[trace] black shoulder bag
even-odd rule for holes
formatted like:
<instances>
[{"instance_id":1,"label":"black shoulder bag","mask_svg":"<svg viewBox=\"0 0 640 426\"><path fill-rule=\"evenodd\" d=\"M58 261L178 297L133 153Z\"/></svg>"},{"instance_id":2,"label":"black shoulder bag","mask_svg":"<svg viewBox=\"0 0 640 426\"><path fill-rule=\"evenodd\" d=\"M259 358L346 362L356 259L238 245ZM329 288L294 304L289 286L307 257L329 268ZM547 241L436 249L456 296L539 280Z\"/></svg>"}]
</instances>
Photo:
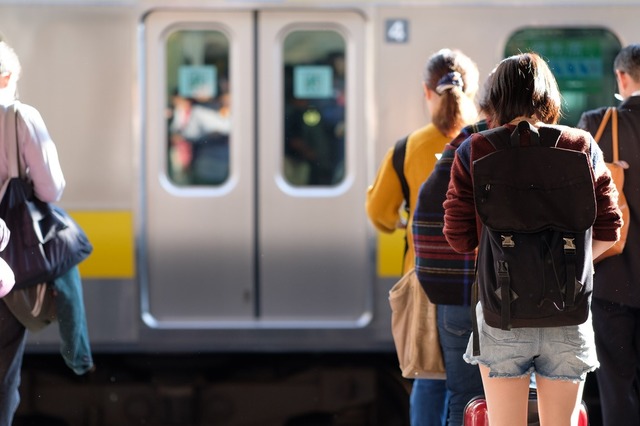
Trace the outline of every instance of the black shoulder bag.
<instances>
[{"instance_id":1,"label":"black shoulder bag","mask_svg":"<svg viewBox=\"0 0 640 426\"><path fill-rule=\"evenodd\" d=\"M10 172L8 180L4 185L4 193L0 202L0 216L5 222L11 233L10 241L0 255L11 267L15 275L15 287L3 300L18 319L29 329L33 329L26 321L34 319L42 310L42 301L45 296L44 284L49 283L69 270L88 257L92 251L92 246L84 232L62 208L40 200L35 196L32 185L26 178L20 166L20 146L18 137L17 122L18 110L16 103L8 108L5 121L4 144L8 154Z\"/></svg>"}]
</instances>

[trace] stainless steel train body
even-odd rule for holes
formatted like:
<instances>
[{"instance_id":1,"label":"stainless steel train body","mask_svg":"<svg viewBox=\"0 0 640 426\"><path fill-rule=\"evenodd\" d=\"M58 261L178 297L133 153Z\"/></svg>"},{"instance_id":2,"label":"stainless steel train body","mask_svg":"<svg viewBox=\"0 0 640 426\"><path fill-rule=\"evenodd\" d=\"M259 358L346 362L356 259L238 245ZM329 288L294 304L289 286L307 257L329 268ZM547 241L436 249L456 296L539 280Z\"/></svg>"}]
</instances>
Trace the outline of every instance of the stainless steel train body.
<instances>
[{"instance_id":1,"label":"stainless steel train body","mask_svg":"<svg viewBox=\"0 0 640 426\"><path fill-rule=\"evenodd\" d=\"M632 1L470 1L181 1L10 1L0 0L0 35L16 48L23 64L20 99L39 108L58 147L68 184L61 203L84 227L95 246L94 255L81 266L91 343L96 354L357 353L368 356L393 354L387 293L400 273L402 234L377 235L364 213L365 194L383 156L394 141L430 119L422 101L420 77L425 58L442 47L460 48L477 62L483 78L509 52L532 49L540 52L551 61L567 102L565 123L574 125L581 110L615 102L612 59L621 45L640 40L640 5ZM171 131L176 115L176 98L200 97L226 108L226 151L202 166L204 170L223 170L210 181L185 179L177 162L186 154L172 144ZM296 166L288 145L296 129L328 158L325 171ZM30 337L29 353L57 353L57 329L53 326ZM314 128L338 116L321 137ZM340 71L328 58L343 60ZM300 122L292 125L294 106Z\"/></svg>"}]
</instances>

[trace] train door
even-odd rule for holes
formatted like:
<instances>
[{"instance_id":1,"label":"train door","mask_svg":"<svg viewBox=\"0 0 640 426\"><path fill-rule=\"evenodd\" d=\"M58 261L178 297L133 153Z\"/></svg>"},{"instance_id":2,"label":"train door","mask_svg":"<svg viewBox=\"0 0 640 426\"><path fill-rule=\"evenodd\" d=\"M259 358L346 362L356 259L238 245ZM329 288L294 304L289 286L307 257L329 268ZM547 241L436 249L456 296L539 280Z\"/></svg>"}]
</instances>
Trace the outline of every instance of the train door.
<instances>
[{"instance_id":1,"label":"train door","mask_svg":"<svg viewBox=\"0 0 640 426\"><path fill-rule=\"evenodd\" d=\"M141 27L143 94L143 148L140 160L143 166L140 211L140 264L142 315L148 325L159 328L310 327L355 327L364 325L370 317L372 282L366 218L363 212L366 187L364 121L364 19L353 12L280 12L270 11L203 11L185 12L153 11L146 16Z\"/></svg>"}]
</instances>

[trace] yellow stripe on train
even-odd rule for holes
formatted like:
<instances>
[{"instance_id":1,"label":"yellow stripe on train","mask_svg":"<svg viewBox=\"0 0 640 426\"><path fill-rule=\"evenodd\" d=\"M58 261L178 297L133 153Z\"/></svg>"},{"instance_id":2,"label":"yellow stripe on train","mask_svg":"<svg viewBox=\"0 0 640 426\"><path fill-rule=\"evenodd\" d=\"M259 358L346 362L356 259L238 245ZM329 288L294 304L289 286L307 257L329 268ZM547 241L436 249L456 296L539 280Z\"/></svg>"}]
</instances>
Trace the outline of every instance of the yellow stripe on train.
<instances>
[{"instance_id":1,"label":"yellow stripe on train","mask_svg":"<svg viewBox=\"0 0 640 426\"><path fill-rule=\"evenodd\" d=\"M94 251L89 258L80 264L80 271L83 278L122 279L133 279L135 274L134 234L133 216L130 211L75 211L69 210L69 213L85 231L94 247ZM377 244L377 273L379 277L397 277L401 275L403 267L403 255L405 247L404 230L398 230L392 234L378 233Z\"/></svg>"},{"instance_id":2,"label":"yellow stripe on train","mask_svg":"<svg viewBox=\"0 0 640 426\"><path fill-rule=\"evenodd\" d=\"M68 212L86 233L94 248L92 254L79 267L82 278L124 279L135 277L134 235L133 216L130 211L73 211Z\"/></svg>"}]
</instances>

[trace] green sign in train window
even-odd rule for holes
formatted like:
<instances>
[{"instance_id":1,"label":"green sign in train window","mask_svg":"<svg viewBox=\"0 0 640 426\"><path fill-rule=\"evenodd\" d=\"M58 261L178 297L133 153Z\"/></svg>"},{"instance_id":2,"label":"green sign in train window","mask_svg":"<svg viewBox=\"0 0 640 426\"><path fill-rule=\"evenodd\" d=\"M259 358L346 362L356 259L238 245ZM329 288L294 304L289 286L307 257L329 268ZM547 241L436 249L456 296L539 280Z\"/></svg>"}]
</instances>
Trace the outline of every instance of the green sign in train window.
<instances>
[{"instance_id":1,"label":"green sign in train window","mask_svg":"<svg viewBox=\"0 0 640 426\"><path fill-rule=\"evenodd\" d=\"M621 44L614 34L604 28L539 28L526 28L515 32L509 39L505 48L505 57L522 52L534 51L546 59L557 80L564 100L562 124L576 125L583 111L603 106L615 105L616 101L614 94L618 92L613 67L614 58L621 48Z\"/></svg>"},{"instance_id":2,"label":"green sign in train window","mask_svg":"<svg viewBox=\"0 0 640 426\"><path fill-rule=\"evenodd\" d=\"M337 186L345 177L346 97L346 41L342 35L332 30L297 30L289 33L283 42L284 108L283 174L288 183L294 186Z\"/></svg>"},{"instance_id":3,"label":"green sign in train window","mask_svg":"<svg viewBox=\"0 0 640 426\"><path fill-rule=\"evenodd\" d=\"M168 36L166 44L166 94L169 101L167 108L167 175L175 186L221 186L228 180L230 172L231 116L231 100L229 66L230 41L225 33L212 30L178 30Z\"/></svg>"}]
</instances>

